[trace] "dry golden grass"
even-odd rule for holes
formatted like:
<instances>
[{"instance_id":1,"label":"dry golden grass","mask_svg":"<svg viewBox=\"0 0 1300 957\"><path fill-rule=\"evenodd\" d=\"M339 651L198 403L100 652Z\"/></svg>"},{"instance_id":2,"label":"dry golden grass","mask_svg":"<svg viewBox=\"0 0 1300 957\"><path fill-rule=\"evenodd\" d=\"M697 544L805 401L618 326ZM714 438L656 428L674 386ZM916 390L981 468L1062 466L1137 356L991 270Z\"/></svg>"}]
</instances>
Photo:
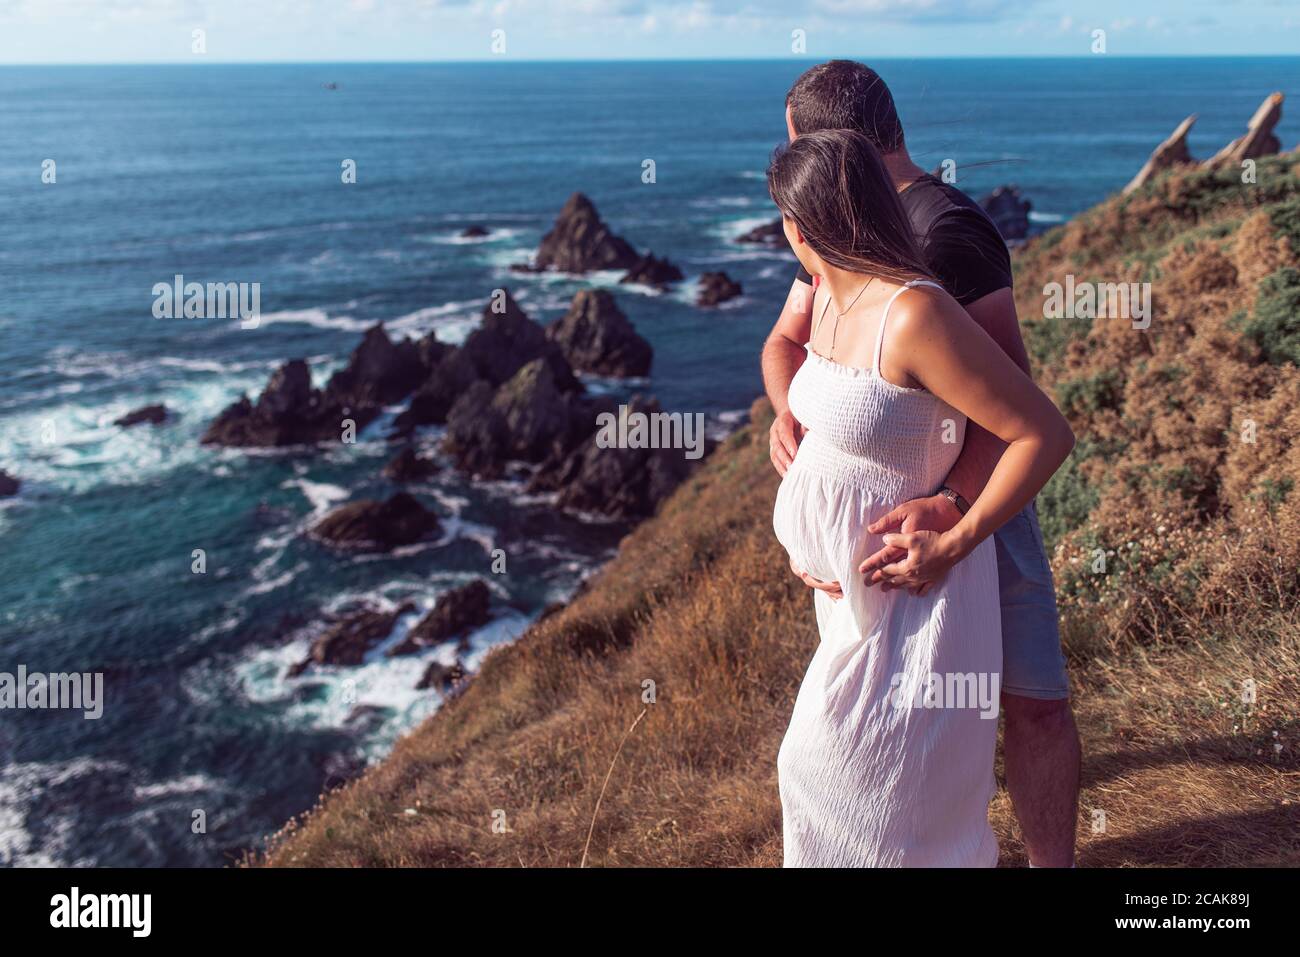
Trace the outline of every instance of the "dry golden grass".
<instances>
[{"instance_id":1,"label":"dry golden grass","mask_svg":"<svg viewBox=\"0 0 1300 957\"><path fill-rule=\"evenodd\" d=\"M1300 612L1300 509L1300 377L1293 362L1266 362L1259 344L1243 335L1240 314L1253 315L1261 283L1298 263L1287 235L1286 199L1296 193L1296 156L1261 163L1260 184L1252 193L1219 174L1175 174L1126 199L1113 200L1029 246L1017 259L1019 304L1041 382L1055 390L1081 439L1079 452L1039 501L1050 534L1084 751L1079 860L1082 866L1300 864ZM808 593L790 574L769 526L777 479L766 460L767 404L758 402L750 426L731 438L655 517L628 536L614 561L565 609L490 657L463 693L397 745L390 757L274 836L260 862L278 866L579 866L590 834L589 865L719 866L780 864L782 846L775 760L801 675L817 643ZM1150 330L1104 320L1069 329L1042 319L1041 288L1067 273L1097 281L1152 280L1158 312ZM991 810L1006 866L1024 863L1007 794L1001 790ZM1254 422L1254 443L1239 440L1247 420ZM1256 701L1242 703L1247 680L1255 683ZM1105 812L1105 829L1094 831L1094 812ZM1106 556L1105 573L1094 571L1098 550Z\"/></svg>"}]
</instances>

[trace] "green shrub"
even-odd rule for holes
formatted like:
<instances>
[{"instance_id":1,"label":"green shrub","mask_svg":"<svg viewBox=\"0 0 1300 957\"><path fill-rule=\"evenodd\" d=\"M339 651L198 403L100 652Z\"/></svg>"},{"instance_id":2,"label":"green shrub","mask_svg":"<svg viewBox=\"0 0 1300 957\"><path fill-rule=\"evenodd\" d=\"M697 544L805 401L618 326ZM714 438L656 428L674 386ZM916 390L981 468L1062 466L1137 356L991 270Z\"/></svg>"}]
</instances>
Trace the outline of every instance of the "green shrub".
<instances>
[{"instance_id":1,"label":"green shrub","mask_svg":"<svg viewBox=\"0 0 1300 957\"><path fill-rule=\"evenodd\" d=\"M1057 385L1056 390L1058 401L1063 411L1069 416L1083 412L1094 413L1103 409L1118 409L1122 393L1122 383L1119 373L1113 370L1108 370L1092 375L1064 381Z\"/></svg>"},{"instance_id":2,"label":"green shrub","mask_svg":"<svg viewBox=\"0 0 1300 957\"><path fill-rule=\"evenodd\" d=\"M1300 271L1288 265L1267 276L1261 281L1254 315L1243 325L1243 334L1257 344L1270 362L1279 365L1286 361L1300 366Z\"/></svg>"}]
</instances>

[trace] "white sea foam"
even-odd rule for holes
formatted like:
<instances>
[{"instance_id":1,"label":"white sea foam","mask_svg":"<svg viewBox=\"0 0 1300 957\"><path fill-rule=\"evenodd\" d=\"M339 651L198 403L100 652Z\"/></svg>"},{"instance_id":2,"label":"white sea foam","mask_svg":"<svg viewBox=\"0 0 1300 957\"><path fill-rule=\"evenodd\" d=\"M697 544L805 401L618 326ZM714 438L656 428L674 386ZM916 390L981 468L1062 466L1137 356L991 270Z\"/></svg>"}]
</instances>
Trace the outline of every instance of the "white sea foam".
<instances>
[{"instance_id":1,"label":"white sea foam","mask_svg":"<svg viewBox=\"0 0 1300 957\"><path fill-rule=\"evenodd\" d=\"M309 634L276 648L256 648L234 668L239 685L249 702L261 706L278 703L283 721L290 727L347 731L364 709L382 708L377 724L362 741L363 750L371 760L384 756L398 736L435 711L443 698L438 692L415 687L432 660L449 666L458 660L469 673L475 671L490 648L516 639L527 627L531 620L513 609L503 609L491 622L466 637L467 650L459 651L455 641L412 654L389 658L386 654L433 605L432 594L419 602L419 609L399 618L392 633L370 650L359 667L313 666L298 677L288 677L289 668L306 657L311 643ZM391 600L379 595L369 595L367 600L391 611ZM301 690L319 685L319 694L301 694Z\"/></svg>"},{"instance_id":2,"label":"white sea foam","mask_svg":"<svg viewBox=\"0 0 1300 957\"><path fill-rule=\"evenodd\" d=\"M214 452L197 444L198 430L242 392L260 388L262 376L189 382L160 394L134 396L100 404L64 403L0 418L0 461L17 463L21 479L80 492L102 484L132 485L147 482L174 469L212 456ZM142 425L123 429L112 422L137 406L160 401L171 411L171 420L160 426Z\"/></svg>"},{"instance_id":3,"label":"white sea foam","mask_svg":"<svg viewBox=\"0 0 1300 957\"><path fill-rule=\"evenodd\" d=\"M321 329L343 331L363 332L375 324L375 320L365 320L347 316L332 316L320 308L285 310L261 314L259 328L277 324L301 324Z\"/></svg>"},{"instance_id":4,"label":"white sea foam","mask_svg":"<svg viewBox=\"0 0 1300 957\"><path fill-rule=\"evenodd\" d=\"M287 480L281 488L297 488L312 506L311 518L323 516L336 503L344 501L350 496L350 492L342 486L321 482L314 482L304 478Z\"/></svg>"},{"instance_id":5,"label":"white sea foam","mask_svg":"<svg viewBox=\"0 0 1300 957\"><path fill-rule=\"evenodd\" d=\"M109 773L124 774L128 769L118 762L79 757L64 762L25 762L11 764L0 770L0 867L49 867L94 866L93 858L72 856L71 833L78 807L74 803L66 810L55 810L45 799L51 790L93 775ZM46 836L40 846L36 845L27 818L36 806L42 809L41 827Z\"/></svg>"}]
</instances>

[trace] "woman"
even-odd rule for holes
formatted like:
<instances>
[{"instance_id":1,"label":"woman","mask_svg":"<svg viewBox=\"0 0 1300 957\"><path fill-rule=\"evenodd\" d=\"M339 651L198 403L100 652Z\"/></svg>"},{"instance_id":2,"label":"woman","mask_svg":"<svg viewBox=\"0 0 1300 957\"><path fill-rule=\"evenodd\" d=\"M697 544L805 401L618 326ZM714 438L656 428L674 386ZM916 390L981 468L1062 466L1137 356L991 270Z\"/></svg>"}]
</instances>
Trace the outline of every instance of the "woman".
<instances>
[{"instance_id":1,"label":"woman","mask_svg":"<svg viewBox=\"0 0 1300 957\"><path fill-rule=\"evenodd\" d=\"M790 410L808 431L778 490L774 528L797 573L841 584L842 598L816 591L815 610L821 640L802 684L778 759L787 866L994 866L998 847L986 815L992 793L1001 646L996 560L991 534L1028 504L1070 452L1074 436L1054 405L929 275L889 176L870 142L856 131L830 130L802 135L776 154L767 174L771 195L783 214L785 233L801 264L817 278L809 353L789 389ZM866 527L901 502L937 491L959 453L968 417L1002 439L1007 447L985 488L958 525L928 543L960 558L943 581L922 592L867 586L858 566L883 545Z\"/></svg>"}]
</instances>

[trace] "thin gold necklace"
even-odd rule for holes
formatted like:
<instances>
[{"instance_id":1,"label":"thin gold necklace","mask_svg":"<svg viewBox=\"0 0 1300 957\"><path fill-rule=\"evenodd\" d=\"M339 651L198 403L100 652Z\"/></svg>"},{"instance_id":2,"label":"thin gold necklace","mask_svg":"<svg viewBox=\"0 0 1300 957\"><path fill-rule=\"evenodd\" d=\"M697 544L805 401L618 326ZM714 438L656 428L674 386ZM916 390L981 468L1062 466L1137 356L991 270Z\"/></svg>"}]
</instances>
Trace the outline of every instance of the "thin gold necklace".
<instances>
[{"instance_id":1,"label":"thin gold necklace","mask_svg":"<svg viewBox=\"0 0 1300 957\"><path fill-rule=\"evenodd\" d=\"M853 307L876 277L871 276L843 311L838 312L832 329L832 341L830 350L827 356L828 359L833 359L835 346L837 339L838 326L841 320ZM825 314L833 300L829 287L827 293L827 298L812 337L815 339L824 320Z\"/></svg>"}]
</instances>

